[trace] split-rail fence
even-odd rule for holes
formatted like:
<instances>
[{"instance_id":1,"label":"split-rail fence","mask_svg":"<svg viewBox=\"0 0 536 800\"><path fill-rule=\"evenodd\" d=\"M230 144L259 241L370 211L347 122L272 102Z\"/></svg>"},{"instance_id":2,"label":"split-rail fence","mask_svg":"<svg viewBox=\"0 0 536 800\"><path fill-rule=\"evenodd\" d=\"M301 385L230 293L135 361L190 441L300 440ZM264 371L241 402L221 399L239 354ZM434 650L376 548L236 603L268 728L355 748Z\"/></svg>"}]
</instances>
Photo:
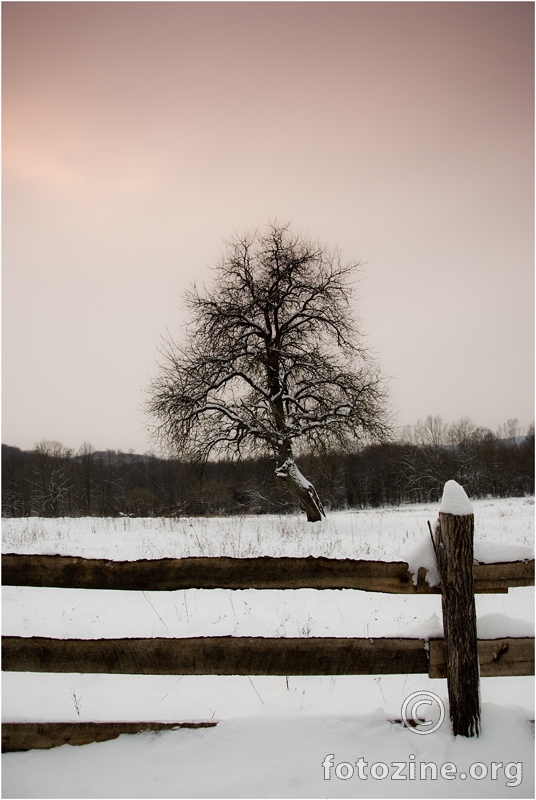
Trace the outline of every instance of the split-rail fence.
<instances>
[{"instance_id":1,"label":"split-rail fence","mask_svg":"<svg viewBox=\"0 0 536 800\"><path fill-rule=\"evenodd\" d=\"M123 562L62 556L7 554L2 557L2 579L3 585L117 590L168 591L191 589L346 589L399 594L443 594L444 639L429 640L408 638L272 638L250 637L141 638L87 640L2 636L2 670L11 671L83 673L214 675L257 675L426 674L431 678L447 678L454 734L477 735L479 723L478 677L534 675L534 638L509 637L476 641L476 618L472 644L461 640L471 628L464 616L457 629L455 599L460 593L459 576L474 607L474 593L506 593L510 587L534 586L534 560L474 565L472 554L472 516L448 520L452 515L440 515L434 548L443 548L450 535L447 522L465 526L470 552L462 554L467 569L460 568L456 553L446 566L438 559L442 586L428 585L425 568L420 568L415 581L407 563L322 558L254 558L200 557ZM2 750L10 751L52 747L64 743L79 744L110 739L124 733L182 727L210 727L217 721L159 723L155 722L3 723ZM470 651L463 654L476 664L476 686L458 675L451 663L460 646ZM474 699L472 710L458 719L452 711L457 699ZM457 529L454 540L464 541ZM448 588L454 575L453 590Z\"/></svg>"}]
</instances>

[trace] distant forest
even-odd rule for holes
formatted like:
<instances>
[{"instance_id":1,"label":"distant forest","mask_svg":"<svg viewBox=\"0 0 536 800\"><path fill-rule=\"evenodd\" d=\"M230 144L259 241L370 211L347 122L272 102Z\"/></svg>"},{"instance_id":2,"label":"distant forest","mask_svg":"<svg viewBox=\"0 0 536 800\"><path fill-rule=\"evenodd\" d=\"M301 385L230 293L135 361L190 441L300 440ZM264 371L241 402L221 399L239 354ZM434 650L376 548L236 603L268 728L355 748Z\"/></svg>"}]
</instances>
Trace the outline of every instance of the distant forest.
<instances>
[{"instance_id":1,"label":"distant forest","mask_svg":"<svg viewBox=\"0 0 536 800\"><path fill-rule=\"evenodd\" d=\"M178 516L283 513L296 511L296 500L274 476L274 464L270 458L251 458L236 462L226 461L210 462L200 466L150 454L140 455L111 450L97 451L86 442L76 453L57 442L43 441L30 452L2 444L2 513L4 517L117 516ZM303 472L315 485L327 509L363 508L439 501L445 481L453 478L462 485L470 498L523 496L534 494L534 425L523 435L516 420L510 420L494 432L486 428L478 428L466 417L449 426L437 415L404 429L398 441L367 445L324 455L303 455L297 459Z\"/></svg>"}]
</instances>

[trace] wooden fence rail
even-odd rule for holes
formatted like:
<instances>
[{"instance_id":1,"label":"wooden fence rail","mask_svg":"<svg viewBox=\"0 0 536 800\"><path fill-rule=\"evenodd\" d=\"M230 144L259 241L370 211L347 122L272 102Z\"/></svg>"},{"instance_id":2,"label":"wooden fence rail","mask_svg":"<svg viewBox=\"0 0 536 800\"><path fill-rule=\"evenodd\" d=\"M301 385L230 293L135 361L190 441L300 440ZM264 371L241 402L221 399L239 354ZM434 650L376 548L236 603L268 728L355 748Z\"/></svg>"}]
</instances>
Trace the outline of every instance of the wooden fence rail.
<instances>
[{"instance_id":1,"label":"wooden fence rail","mask_svg":"<svg viewBox=\"0 0 536 800\"><path fill-rule=\"evenodd\" d=\"M9 723L2 723L2 752L13 752L26 751L32 749L46 749L67 744L78 746L95 742L101 742L114 739L124 734L136 734L142 732L157 732L185 728L190 729L215 727L218 723L214 720L206 721L184 722L81 722L75 723L71 722Z\"/></svg>"},{"instance_id":2,"label":"wooden fence rail","mask_svg":"<svg viewBox=\"0 0 536 800\"><path fill-rule=\"evenodd\" d=\"M2 637L2 661L4 670L15 671L133 674L246 675L319 675L407 673L428 673L428 659L423 640L415 639L291 638L225 637L100 639L96 640L55 639L40 637Z\"/></svg>"},{"instance_id":3,"label":"wooden fence rail","mask_svg":"<svg viewBox=\"0 0 536 800\"><path fill-rule=\"evenodd\" d=\"M330 675L427 674L432 678L446 678L444 641L403 638L343 638L321 637L299 638L223 637L94 639L64 639L6 636L2 638L2 667L4 671L157 675L171 674L190 675L265 675L281 676ZM534 638L505 638L478 641L478 651L482 676L534 675Z\"/></svg>"},{"instance_id":4,"label":"wooden fence rail","mask_svg":"<svg viewBox=\"0 0 536 800\"><path fill-rule=\"evenodd\" d=\"M312 557L301 558L281 557L236 558L226 557L200 557L131 561L115 561L55 555L31 555L7 554L2 556L2 584L7 585L67 588L148 591L171 591L195 588L202 589L297 589L302 588L325 589L356 589L365 591L401 594L419 594L440 593L440 586L430 586L426 580L426 571L421 567L415 583L407 562L390 562ZM534 586L535 561L523 561L473 565L474 593L506 593L509 587Z\"/></svg>"}]
</instances>

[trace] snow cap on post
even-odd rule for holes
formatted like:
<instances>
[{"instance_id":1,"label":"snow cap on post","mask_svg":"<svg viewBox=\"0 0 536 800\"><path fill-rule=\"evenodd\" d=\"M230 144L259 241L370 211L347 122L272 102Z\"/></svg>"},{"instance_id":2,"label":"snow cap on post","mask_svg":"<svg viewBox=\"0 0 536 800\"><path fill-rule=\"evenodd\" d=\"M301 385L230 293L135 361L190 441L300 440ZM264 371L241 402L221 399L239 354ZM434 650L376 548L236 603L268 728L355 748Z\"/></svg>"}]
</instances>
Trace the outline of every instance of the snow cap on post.
<instances>
[{"instance_id":1,"label":"snow cap on post","mask_svg":"<svg viewBox=\"0 0 536 800\"><path fill-rule=\"evenodd\" d=\"M462 516L473 514L473 507L463 487L454 480L450 480L445 483L440 510L441 513Z\"/></svg>"}]
</instances>

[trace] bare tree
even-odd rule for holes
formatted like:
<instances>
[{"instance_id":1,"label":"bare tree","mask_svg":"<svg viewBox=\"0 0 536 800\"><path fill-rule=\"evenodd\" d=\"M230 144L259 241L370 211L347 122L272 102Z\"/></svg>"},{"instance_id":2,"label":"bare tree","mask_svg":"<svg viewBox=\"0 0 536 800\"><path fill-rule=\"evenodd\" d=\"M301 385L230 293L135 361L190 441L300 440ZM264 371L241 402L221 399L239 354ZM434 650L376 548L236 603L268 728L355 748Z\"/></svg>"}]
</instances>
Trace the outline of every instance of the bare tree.
<instances>
[{"instance_id":1,"label":"bare tree","mask_svg":"<svg viewBox=\"0 0 536 800\"><path fill-rule=\"evenodd\" d=\"M185 296L191 319L181 345L169 338L164 343L159 374L150 387L148 409L156 419L155 434L182 457L201 460L220 454L235 456L268 451L276 458L275 476L286 482L297 494L309 521L320 521L324 509L313 485L303 476L293 458L299 453L343 444L351 437L381 438L388 430L384 384L370 352L363 344L352 313L352 277L359 264L343 265L339 254L291 233L288 226L271 225L266 234L234 236L216 269L211 290L194 288Z\"/></svg>"},{"instance_id":2,"label":"bare tree","mask_svg":"<svg viewBox=\"0 0 536 800\"><path fill-rule=\"evenodd\" d=\"M34 452L37 458L33 484L36 499L39 504L40 512L47 516L58 517L62 513L70 511L70 497L72 489L72 478L70 464L72 451L57 441L42 440L35 448Z\"/></svg>"},{"instance_id":3,"label":"bare tree","mask_svg":"<svg viewBox=\"0 0 536 800\"><path fill-rule=\"evenodd\" d=\"M428 415L424 421L419 419L413 428L405 428L405 440L406 448L404 460L407 480L406 489L415 491L419 502L439 499L445 482L449 478L448 471L449 467L445 447L448 443L448 427L440 415L433 416Z\"/></svg>"},{"instance_id":4,"label":"bare tree","mask_svg":"<svg viewBox=\"0 0 536 800\"><path fill-rule=\"evenodd\" d=\"M439 448L448 443L448 427L444 422L441 416L438 415L434 416L428 415L424 421L420 420L414 425L414 432L415 440L419 446L424 447Z\"/></svg>"},{"instance_id":5,"label":"bare tree","mask_svg":"<svg viewBox=\"0 0 536 800\"><path fill-rule=\"evenodd\" d=\"M462 417L448 427L448 439L454 470L453 474L456 481L461 484L469 495L474 497L477 493L478 475L477 461L472 442L477 427L470 417Z\"/></svg>"},{"instance_id":6,"label":"bare tree","mask_svg":"<svg viewBox=\"0 0 536 800\"><path fill-rule=\"evenodd\" d=\"M497 431L497 435L499 439L511 440L512 444L516 444L518 439L522 434L522 429L517 418L509 419L504 423L499 425Z\"/></svg>"},{"instance_id":7,"label":"bare tree","mask_svg":"<svg viewBox=\"0 0 536 800\"><path fill-rule=\"evenodd\" d=\"M89 516L92 514L92 508L94 496L94 488L95 482L94 477L96 457L96 452L92 445L88 442L84 442L79 449L77 454L80 465L81 479L81 490L83 499L84 513Z\"/></svg>"}]
</instances>

